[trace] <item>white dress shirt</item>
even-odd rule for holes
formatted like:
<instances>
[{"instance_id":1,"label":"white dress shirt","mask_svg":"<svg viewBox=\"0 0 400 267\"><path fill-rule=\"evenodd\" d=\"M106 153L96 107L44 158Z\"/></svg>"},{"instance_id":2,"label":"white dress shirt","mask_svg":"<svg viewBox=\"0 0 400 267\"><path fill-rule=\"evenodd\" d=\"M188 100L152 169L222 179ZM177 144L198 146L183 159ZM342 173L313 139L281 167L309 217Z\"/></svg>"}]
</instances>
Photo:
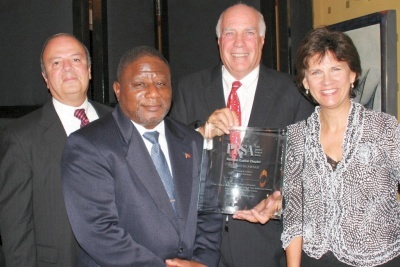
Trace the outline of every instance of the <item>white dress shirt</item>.
<instances>
[{"instance_id":1,"label":"white dress shirt","mask_svg":"<svg viewBox=\"0 0 400 267\"><path fill-rule=\"evenodd\" d=\"M249 122L250 117L253 104L258 81L260 67L258 66L241 80L239 80L242 84L237 91L240 103L241 113L241 127L247 127ZM222 72L223 88L225 103L226 104L228 100L229 95L231 91L233 82L237 80L230 74L226 68L222 64ZM213 144L212 139L204 139L204 148L210 150L213 148Z\"/></svg>"},{"instance_id":2,"label":"white dress shirt","mask_svg":"<svg viewBox=\"0 0 400 267\"><path fill-rule=\"evenodd\" d=\"M259 71L260 67L258 66L241 80L239 80L242 84L237 91L240 103L241 113L241 126L247 127L249 122L251 112L254 100L257 84L259 75ZM228 72L224 66L222 66L222 74L225 103L227 103L228 98L232 87L232 83L237 80Z\"/></svg>"},{"instance_id":3,"label":"white dress shirt","mask_svg":"<svg viewBox=\"0 0 400 267\"><path fill-rule=\"evenodd\" d=\"M84 108L88 119L91 122L99 118L98 115L92 105L88 102L87 98L83 103L83 104L77 107L66 105L53 98L52 100L56 111L66 132L67 136L68 136L73 132L80 129L81 120L75 117L74 114L75 110L78 109Z\"/></svg>"}]
</instances>

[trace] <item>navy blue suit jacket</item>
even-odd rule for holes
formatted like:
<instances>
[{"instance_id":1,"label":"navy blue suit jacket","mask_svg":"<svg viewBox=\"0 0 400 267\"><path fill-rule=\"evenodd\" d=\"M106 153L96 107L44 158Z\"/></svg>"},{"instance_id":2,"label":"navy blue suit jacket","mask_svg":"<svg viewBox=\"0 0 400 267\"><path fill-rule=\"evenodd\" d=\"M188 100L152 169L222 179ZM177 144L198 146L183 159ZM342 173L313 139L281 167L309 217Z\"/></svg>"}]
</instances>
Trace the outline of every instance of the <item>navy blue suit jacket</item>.
<instances>
[{"instance_id":1,"label":"navy blue suit jacket","mask_svg":"<svg viewBox=\"0 0 400 267\"><path fill-rule=\"evenodd\" d=\"M62 160L62 181L67 211L73 231L84 252L78 265L83 266L96 266L95 262L102 266L165 266L164 260L175 257L200 262L210 266L216 266L219 258L221 215L197 215L197 201L199 186L199 176L202 151L202 139L200 135L186 126L169 118L165 118L165 129L174 181L177 207L180 217L177 219L163 185L141 136L127 116L126 117L118 105L113 113L70 135L68 139Z\"/></svg>"}]
</instances>

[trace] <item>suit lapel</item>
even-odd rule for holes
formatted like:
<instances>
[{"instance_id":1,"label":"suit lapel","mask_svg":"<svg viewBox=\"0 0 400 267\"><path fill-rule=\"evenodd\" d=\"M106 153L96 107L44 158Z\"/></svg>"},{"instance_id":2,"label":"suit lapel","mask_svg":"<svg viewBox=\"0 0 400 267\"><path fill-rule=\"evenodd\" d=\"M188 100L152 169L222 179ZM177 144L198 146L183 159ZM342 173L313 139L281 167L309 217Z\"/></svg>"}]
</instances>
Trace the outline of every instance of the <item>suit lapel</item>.
<instances>
[{"instance_id":1,"label":"suit lapel","mask_svg":"<svg viewBox=\"0 0 400 267\"><path fill-rule=\"evenodd\" d=\"M187 221L192 192L193 172L193 161L192 157L193 153L191 146L187 142L184 134L175 127L169 119L165 119L165 128L168 146L170 160L174 182L178 213L182 223L180 226L184 229Z\"/></svg>"},{"instance_id":2,"label":"suit lapel","mask_svg":"<svg viewBox=\"0 0 400 267\"><path fill-rule=\"evenodd\" d=\"M179 232L179 229L176 217L163 184L154 165L141 136L132 123L129 118L125 116L118 104L113 113L114 117L120 130L121 140L127 147L127 153L126 158L131 174L132 179L136 179L140 181L146 189L152 199L161 212L170 220L175 229Z\"/></svg>"},{"instance_id":3,"label":"suit lapel","mask_svg":"<svg viewBox=\"0 0 400 267\"><path fill-rule=\"evenodd\" d=\"M53 158L60 160L67 138L67 136L60 119L58 116L53 104L51 100L43 106L42 111L42 115L39 123L41 127L43 139L48 145L49 150L54 157ZM95 109L99 117L101 117L110 112L112 110L104 109L96 103L90 101L92 105Z\"/></svg>"},{"instance_id":4,"label":"suit lapel","mask_svg":"<svg viewBox=\"0 0 400 267\"><path fill-rule=\"evenodd\" d=\"M258 81L255 95L252 109L248 126L251 127L265 127L266 121L269 116L274 116L274 114L270 114L271 112L271 108L273 104L272 100L275 99L274 96L276 94L276 90L274 80L272 76L267 74L266 68L262 65L260 65L260 69Z\"/></svg>"},{"instance_id":5,"label":"suit lapel","mask_svg":"<svg viewBox=\"0 0 400 267\"><path fill-rule=\"evenodd\" d=\"M222 78L222 74L221 70L222 66L220 64L213 69L212 74L210 86L205 89L205 98L206 100L209 113L210 114L216 110L221 108L226 107L226 106L223 89Z\"/></svg>"},{"instance_id":6,"label":"suit lapel","mask_svg":"<svg viewBox=\"0 0 400 267\"><path fill-rule=\"evenodd\" d=\"M63 149L65 145L67 137L66 133L61 122L51 101L49 101L43 106L41 119L39 123L41 127L43 139L48 146L49 151L53 155L53 159L57 159L60 163L60 158L62 154Z\"/></svg>"}]
</instances>

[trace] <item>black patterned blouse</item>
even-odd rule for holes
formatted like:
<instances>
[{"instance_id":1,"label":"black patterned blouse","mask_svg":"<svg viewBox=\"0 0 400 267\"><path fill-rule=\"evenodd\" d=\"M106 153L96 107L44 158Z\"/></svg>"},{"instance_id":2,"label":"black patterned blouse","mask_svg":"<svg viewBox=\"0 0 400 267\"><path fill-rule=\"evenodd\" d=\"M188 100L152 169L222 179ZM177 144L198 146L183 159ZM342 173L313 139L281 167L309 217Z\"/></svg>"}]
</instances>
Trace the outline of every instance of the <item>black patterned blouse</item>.
<instances>
[{"instance_id":1,"label":"black patterned blouse","mask_svg":"<svg viewBox=\"0 0 400 267\"><path fill-rule=\"evenodd\" d=\"M361 105L352 101L352 105L342 147L344 155L334 171L330 165L319 141L320 137L319 106L308 119L288 127L288 139L283 194L285 200L284 221L284 230L281 238L285 249L296 236L303 236L303 251L311 257L319 258L330 250L341 261L349 265L364 266L376 266L396 257L400 254L400 204L397 198L397 188L400 181L400 127L396 118L387 114L366 109Z\"/></svg>"}]
</instances>

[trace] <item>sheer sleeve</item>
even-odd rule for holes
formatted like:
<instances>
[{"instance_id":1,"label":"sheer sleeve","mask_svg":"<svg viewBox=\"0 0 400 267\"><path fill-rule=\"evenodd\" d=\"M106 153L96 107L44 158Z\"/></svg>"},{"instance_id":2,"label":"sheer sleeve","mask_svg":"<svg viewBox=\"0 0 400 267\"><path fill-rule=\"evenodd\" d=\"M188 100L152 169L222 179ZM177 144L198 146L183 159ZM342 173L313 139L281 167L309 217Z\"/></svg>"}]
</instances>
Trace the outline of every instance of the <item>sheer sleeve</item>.
<instances>
[{"instance_id":1,"label":"sheer sleeve","mask_svg":"<svg viewBox=\"0 0 400 267\"><path fill-rule=\"evenodd\" d=\"M304 138L305 120L299 123L288 127L288 133L284 179L283 192L285 207L283 213L283 232L281 238L284 250L288 246L292 239L298 236L302 236L302 214L303 210L302 195L302 177L304 157Z\"/></svg>"},{"instance_id":2,"label":"sheer sleeve","mask_svg":"<svg viewBox=\"0 0 400 267\"><path fill-rule=\"evenodd\" d=\"M385 125L381 128L385 131L382 135L383 142L385 147L388 148L386 151L388 157L388 161L391 165L392 174L395 180L400 184L400 156L399 158L400 152L400 125L396 119L392 116L386 114L385 121Z\"/></svg>"}]
</instances>

